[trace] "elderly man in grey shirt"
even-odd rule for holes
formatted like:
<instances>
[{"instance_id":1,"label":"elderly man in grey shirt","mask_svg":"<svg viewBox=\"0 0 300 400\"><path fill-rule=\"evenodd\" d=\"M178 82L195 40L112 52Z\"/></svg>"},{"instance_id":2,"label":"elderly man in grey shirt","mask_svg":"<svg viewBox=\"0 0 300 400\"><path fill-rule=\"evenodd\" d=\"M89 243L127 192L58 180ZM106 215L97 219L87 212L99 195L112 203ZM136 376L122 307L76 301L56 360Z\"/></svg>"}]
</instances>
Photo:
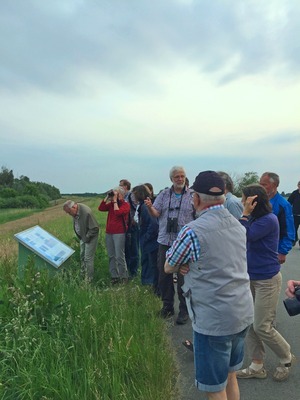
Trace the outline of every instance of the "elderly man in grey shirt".
<instances>
[{"instance_id":1,"label":"elderly man in grey shirt","mask_svg":"<svg viewBox=\"0 0 300 400\"><path fill-rule=\"evenodd\" d=\"M80 251L81 267L82 271L86 276L88 280L92 280L94 273L94 260L97 247L99 231L99 226L89 207L83 204L69 200L64 203L63 208L65 212L73 217L73 221L74 231L76 235L80 241Z\"/></svg>"}]
</instances>

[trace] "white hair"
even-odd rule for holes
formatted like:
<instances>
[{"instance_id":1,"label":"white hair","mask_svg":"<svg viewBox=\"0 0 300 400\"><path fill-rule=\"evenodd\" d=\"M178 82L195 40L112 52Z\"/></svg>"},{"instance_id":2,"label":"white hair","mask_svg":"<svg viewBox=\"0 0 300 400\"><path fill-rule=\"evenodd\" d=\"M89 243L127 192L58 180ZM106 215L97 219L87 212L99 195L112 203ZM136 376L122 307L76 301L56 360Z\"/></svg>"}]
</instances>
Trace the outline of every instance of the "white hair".
<instances>
[{"instance_id":1,"label":"white hair","mask_svg":"<svg viewBox=\"0 0 300 400\"><path fill-rule=\"evenodd\" d=\"M217 195L217 196L200 193L196 192L202 201L208 204L224 204L224 203L226 199L224 195Z\"/></svg>"},{"instance_id":2,"label":"white hair","mask_svg":"<svg viewBox=\"0 0 300 400\"><path fill-rule=\"evenodd\" d=\"M114 188L113 191L116 191L124 197L125 195L125 191L123 187L122 186L118 186Z\"/></svg>"},{"instance_id":3,"label":"white hair","mask_svg":"<svg viewBox=\"0 0 300 400\"><path fill-rule=\"evenodd\" d=\"M71 200L67 200L63 205L63 209L71 209L75 204L75 202Z\"/></svg>"},{"instance_id":4,"label":"white hair","mask_svg":"<svg viewBox=\"0 0 300 400\"><path fill-rule=\"evenodd\" d=\"M186 175L185 169L181 166L173 166L170 171L169 174L169 176L172 182L172 179L175 173L178 172L182 172L180 171L184 172L185 177Z\"/></svg>"}]
</instances>

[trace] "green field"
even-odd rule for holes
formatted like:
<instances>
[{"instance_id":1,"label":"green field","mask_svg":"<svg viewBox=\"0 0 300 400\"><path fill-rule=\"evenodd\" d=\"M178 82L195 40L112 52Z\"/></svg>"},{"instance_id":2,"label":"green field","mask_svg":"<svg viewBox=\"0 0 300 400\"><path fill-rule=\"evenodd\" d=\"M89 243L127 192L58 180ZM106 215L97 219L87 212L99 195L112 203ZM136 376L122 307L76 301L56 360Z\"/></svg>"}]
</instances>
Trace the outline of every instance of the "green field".
<instances>
[{"instance_id":1,"label":"green field","mask_svg":"<svg viewBox=\"0 0 300 400\"><path fill-rule=\"evenodd\" d=\"M92 284L83 281L80 276L78 244L74 237L71 218L65 214L56 215L53 219L40 226L76 250L69 266L55 275L36 269L33 258L29 258L22 278L17 275L18 265L16 252L5 251L0 259L0 400L45 400L96 399L111 400L124 399L158 400L162 399L171 400L179 398L176 388L176 366L175 359L168 336L168 328L165 322L157 317L161 301L149 290L140 284L139 278L126 285L111 287L104 241L106 214L97 211L99 199L84 200L82 201L91 207L101 226L101 231L95 264L95 278ZM13 246L12 232L0 237L0 246Z\"/></svg>"},{"instance_id":2,"label":"green field","mask_svg":"<svg viewBox=\"0 0 300 400\"><path fill-rule=\"evenodd\" d=\"M29 216L35 213L40 211L41 210L29 209L0 209L0 225L4 223L12 221Z\"/></svg>"}]
</instances>

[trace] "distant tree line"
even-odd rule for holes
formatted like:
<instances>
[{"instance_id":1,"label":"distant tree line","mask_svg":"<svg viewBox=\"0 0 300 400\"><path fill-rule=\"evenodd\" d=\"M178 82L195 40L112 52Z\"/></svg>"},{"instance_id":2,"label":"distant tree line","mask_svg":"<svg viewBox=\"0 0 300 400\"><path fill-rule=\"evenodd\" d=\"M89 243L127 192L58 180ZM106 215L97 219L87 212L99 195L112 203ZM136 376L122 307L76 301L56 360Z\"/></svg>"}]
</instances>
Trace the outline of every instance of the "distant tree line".
<instances>
[{"instance_id":1,"label":"distant tree line","mask_svg":"<svg viewBox=\"0 0 300 400\"><path fill-rule=\"evenodd\" d=\"M63 193L62 196L66 197L70 196L69 197L73 196L72 197L76 196L77 197L85 197L89 198L94 197L100 197L104 195L92 192L86 192L84 193Z\"/></svg>"},{"instance_id":2,"label":"distant tree line","mask_svg":"<svg viewBox=\"0 0 300 400\"><path fill-rule=\"evenodd\" d=\"M20 176L20 178L15 178L12 170L10 170L6 167L2 165L0 175L0 209L7 208L44 208L50 205L49 204L50 200L55 200L61 198L60 190L49 184L41 182L31 182L27 176Z\"/></svg>"}]
</instances>

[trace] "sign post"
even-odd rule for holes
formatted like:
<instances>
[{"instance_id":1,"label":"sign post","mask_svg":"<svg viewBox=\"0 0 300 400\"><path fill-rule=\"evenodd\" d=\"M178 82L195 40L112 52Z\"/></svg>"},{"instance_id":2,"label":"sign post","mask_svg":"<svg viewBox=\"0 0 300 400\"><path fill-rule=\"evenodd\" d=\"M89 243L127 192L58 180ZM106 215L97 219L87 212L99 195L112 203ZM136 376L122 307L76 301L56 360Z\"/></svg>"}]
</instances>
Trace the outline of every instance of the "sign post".
<instances>
[{"instance_id":1,"label":"sign post","mask_svg":"<svg viewBox=\"0 0 300 400\"><path fill-rule=\"evenodd\" d=\"M35 264L38 269L48 269L52 272L61 269L61 267L75 251L71 248L37 225L14 235L19 244L18 265L19 273L22 273L23 270L28 261L28 257L34 256Z\"/></svg>"}]
</instances>

